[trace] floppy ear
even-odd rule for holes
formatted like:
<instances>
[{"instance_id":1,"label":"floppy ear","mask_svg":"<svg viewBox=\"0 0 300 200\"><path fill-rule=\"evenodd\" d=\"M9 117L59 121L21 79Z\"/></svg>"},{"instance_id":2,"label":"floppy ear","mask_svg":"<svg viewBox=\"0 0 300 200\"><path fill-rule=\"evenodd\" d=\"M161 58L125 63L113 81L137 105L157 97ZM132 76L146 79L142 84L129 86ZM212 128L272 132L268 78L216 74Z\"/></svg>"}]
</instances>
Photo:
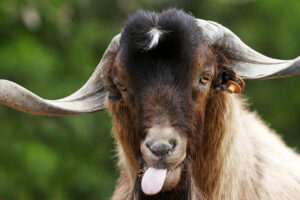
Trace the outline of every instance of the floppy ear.
<instances>
[{"instance_id":1,"label":"floppy ear","mask_svg":"<svg viewBox=\"0 0 300 200\"><path fill-rule=\"evenodd\" d=\"M201 28L203 32L204 38L209 44L221 50L229 61L231 67L236 74L238 76L245 79L263 79L285 77L295 75L300 73L300 57L290 60L281 60L270 58L259 53L255 51L242 42L234 33L227 28L215 22L197 19L197 23Z\"/></svg>"},{"instance_id":2,"label":"floppy ear","mask_svg":"<svg viewBox=\"0 0 300 200\"><path fill-rule=\"evenodd\" d=\"M55 100L47 100L40 97L31 92L19 85L13 82L6 80L0 79L0 103L20 111L26 112L38 115L57 116L77 114L94 112L102 110L106 108L106 93L104 89L104 75L103 70L108 66L112 65L119 49L119 42L120 34L113 38L105 52L100 62L92 75L86 83L77 91L71 95L67 97L61 99Z\"/></svg>"}]
</instances>

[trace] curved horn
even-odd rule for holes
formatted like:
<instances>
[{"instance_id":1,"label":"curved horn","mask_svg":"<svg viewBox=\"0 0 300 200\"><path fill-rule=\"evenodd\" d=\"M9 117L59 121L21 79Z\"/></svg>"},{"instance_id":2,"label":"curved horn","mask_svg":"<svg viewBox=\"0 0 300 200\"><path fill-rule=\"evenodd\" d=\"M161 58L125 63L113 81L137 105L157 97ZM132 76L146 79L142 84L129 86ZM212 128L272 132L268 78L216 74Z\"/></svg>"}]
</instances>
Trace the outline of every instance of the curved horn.
<instances>
[{"instance_id":1,"label":"curved horn","mask_svg":"<svg viewBox=\"0 0 300 200\"><path fill-rule=\"evenodd\" d=\"M208 43L214 46L221 48L228 59L233 69L237 75L242 77L246 79L258 79L273 78L284 77L294 75L300 73L300 57L292 60L281 60L270 58L259 53L249 47L244 43L231 31L227 28L215 22L198 19L197 20L198 25L202 28L205 39Z\"/></svg>"},{"instance_id":2,"label":"curved horn","mask_svg":"<svg viewBox=\"0 0 300 200\"><path fill-rule=\"evenodd\" d=\"M104 75L103 71L104 67L111 65L114 61L116 55L118 51L120 34L113 38L107 49L104 54L100 62L92 75L89 79L78 91L67 97L62 99L54 100L47 100L40 97L31 92L19 85L10 81L6 80L0 80L0 103L21 111L30 113L38 115L55 116L70 115L75 114L88 113L102 110L106 108L105 96L104 83Z\"/></svg>"}]
</instances>

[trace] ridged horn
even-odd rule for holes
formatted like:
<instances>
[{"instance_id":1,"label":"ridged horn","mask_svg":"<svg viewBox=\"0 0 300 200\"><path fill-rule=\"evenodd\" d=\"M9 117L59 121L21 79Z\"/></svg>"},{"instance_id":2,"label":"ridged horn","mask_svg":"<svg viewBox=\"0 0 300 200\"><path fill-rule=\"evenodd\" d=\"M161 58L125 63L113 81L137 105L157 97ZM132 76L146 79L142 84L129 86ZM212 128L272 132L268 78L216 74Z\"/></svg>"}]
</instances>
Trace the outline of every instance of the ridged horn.
<instances>
[{"instance_id":1,"label":"ridged horn","mask_svg":"<svg viewBox=\"0 0 300 200\"><path fill-rule=\"evenodd\" d=\"M276 78L290 76L295 75L300 73L300 57L290 60L282 60L270 58L259 53L252 49L244 43L231 31L227 28L215 22L197 19L197 24L201 27L206 41L213 46L222 49L225 55L229 60L231 66L237 75L245 79L259 79Z\"/></svg>"},{"instance_id":2,"label":"ridged horn","mask_svg":"<svg viewBox=\"0 0 300 200\"><path fill-rule=\"evenodd\" d=\"M36 95L28 90L17 84L13 82L6 80L0 79L0 103L20 111L26 112L38 115L53 116L59 116L76 114L87 113L98 111L102 110L106 108L106 102L104 86L104 76L103 69L107 66L113 64L116 55L118 51L120 34L113 38L105 52L100 62L96 68L94 72L87 82L77 91L68 97L56 100L50 100L44 99Z\"/></svg>"}]
</instances>

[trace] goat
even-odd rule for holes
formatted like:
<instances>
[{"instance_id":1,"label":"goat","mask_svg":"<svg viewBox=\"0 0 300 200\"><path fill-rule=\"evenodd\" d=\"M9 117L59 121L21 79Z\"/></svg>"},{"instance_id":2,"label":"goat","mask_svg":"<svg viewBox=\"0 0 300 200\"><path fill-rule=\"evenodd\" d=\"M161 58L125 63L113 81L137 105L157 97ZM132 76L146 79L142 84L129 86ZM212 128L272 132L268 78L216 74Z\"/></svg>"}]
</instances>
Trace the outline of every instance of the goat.
<instances>
[{"instance_id":1,"label":"goat","mask_svg":"<svg viewBox=\"0 0 300 200\"><path fill-rule=\"evenodd\" d=\"M300 198L300 156L285 145L279 137L264 124L255 113L248 111L244 98L238 94L244 86L243 79L259 79L284 77L300 73L300 58L286 61L269 58L253 50L246 45L230 30L215 22L197 19L179 10L171 9L159 13L140 11L129 18L121 34L114 37L108 47L94 73L83 87L73 94L65 98L57 100L45 100L14 83L6 80L0 80L0 103L22 111L39 115L56 116L95 112L108 108L113 118L113 131L117 146L119 160L118 165L120 174L112 200L158 199L221 200L269 200L294 200Z\"/></svg>"}]
</instances>

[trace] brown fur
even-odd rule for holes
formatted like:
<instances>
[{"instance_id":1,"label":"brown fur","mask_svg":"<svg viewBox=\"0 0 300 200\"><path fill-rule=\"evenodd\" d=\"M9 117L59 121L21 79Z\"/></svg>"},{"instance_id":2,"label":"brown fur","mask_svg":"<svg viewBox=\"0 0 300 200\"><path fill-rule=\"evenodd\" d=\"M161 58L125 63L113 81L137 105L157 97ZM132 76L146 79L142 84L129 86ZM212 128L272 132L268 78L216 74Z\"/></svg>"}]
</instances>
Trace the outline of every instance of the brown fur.
<instances>
[{"instance_id":1,"label":"brown fur","mask_svg":"<svg viewBox=\"0 0 300 200\"><path fill-rule=\"evenodd\" d=\"M205 44L201 44L197 50L193 59L192 66L188 71L189 79L188 87L183 90L187 93L179 93L188 97L182 102L177 93L178 88L168 85L161 85L157 82L146 88L147 94L136 94L135 88L123 62L118 55L114 66L106 70L106 89L110 92L121 96L120 100L108 100L108 109L113 117L113 131L118 151L120 175L112 200L168 199L211 200L264 200L268 199L277 200L286 199L290 200L300 197L300 157L285 146L266 126L256 115L247 111L243 98L238 95L232 95L222 91L224 82L222 73L226 72L228 79L237 81L234 73L231 69L225 56L220 52L214 50ZM145 196L140 189L140 181L143 168L143 161L140 146L141 142L145 137L148 129L154 124L164 123L166 119L188 139L187 152L186 158L182 165L181 177L179 183L169 191L164 191L154 196ZM211 77L208 87L199 86L199 77L205 75ZM178 115L176 105L182 105L183 116ZM298 168L285 166L284 163L292 163L295 167L298 163ZM275 168L281 174L276 174ZM180 121L181 116L184 122Z\"/></svg>"},{"instance_id":2,"label":"brown fur","mask_svg":"<svg viewBox=\"0 0 300 200\"><path fill-rule=\"evenodd\" d=\"M274 168L278 168L276 163L269 160L268 156L271 156L266 152L260 152L270 147L263 143L267 141L261 141L254 135L250 135L247 141L241 141L249 145L250 149L245 146L247 151L243 159L249 160L249 165L245 164L243 160L239 158L239 154L243 154L244 149L233 149L234 144L240 139L236 137L235 133L227 130L235 127L235 122L242 119L233 119L236 111L243 108L242 102L244 100L221 93L217 98L212 102L208 101L207 106L207 118L203 136L199 143L199 148L192 163L192 170L190 174L194 189L186 188L186 190L191 190L191 196L195 195L194 199L210 199L214 200L229 199L243 199L248 200L265 199L291 199L300 194L296 189L300 184L300 179L296 172L284 167L280 168L283 172L282 173L293 177L282 177L281 181L274 178L273 182L268 181L275 175L270 175ZM137 172L137 160L131 159L132 164L130 164L130 155L125 155L120 150L120 163L119 161L120 175L119 180L114 194L113 199L118 200L127 200L131 199ZM289 159L297 159L294 161L299 163L299 157L293 152L288 149L275 137L274 148L284 149L284 155L276 155L285 162L290 162ZM274 184L279 182L279 187L276 192L281 195L276 198L276 195L272 194ZM292 190L294 194L287 194L278 192L283 191ZM115 137L122 132L115 129ZM252 116L247 111L243 111L247 115ZM291 178L299 180L294 183ZM274 138L273 134L266 137ZM264 126L259 120L259 125ZM261 131L261 137L265 137ZM262 149L258 147L265 145Z\"/></svg>"},{"instance_id":3,"label":"brown fur","mask_svg":"<svg viewBox=\"0 0 300 200\"><path fill-rule=\"evenodd\" d=\"M217 165L213 165L218 161L217 157L224 131L223 123L224 124L223 116L226 108L226 101L223 93L216 94L212 91L205 91L195 88L193 92L193 108L192 123L188 126L193 127L192 133L189 137L188 154L189 163L187 166L189 172L185 175L192 178L181 180L181 187L186 187L192 184L201 185L195 193L188 195L200 198L200 193L207 197L217 185L221 162ZM120 176L113 199L129 199L130 195L134 189L134 184L138 174L139 167L139 140L142 136L136 135L138 128L139 130L137 118L138 112L133 99L129 99L126 95L121 101L114 102L108 100L108 108L114 117L113 130L117 143L121 159L119 164L120 172ZM154 90L150 89L146 97L147 102L143 104L143 108L146 112L146 121L143 125L147 127L151 124L150 120L169 109L163 108L156 108L152 106L157 104L163 98L158 95L169 96L165 103L161 103L161 105L172 105L176 104L176 94L172 94L172 88L161 88L158 93ZM212 52L207 45L198 49L191 72L191 88L198 84L198 78L203 71L207 70L211 74L218 71L217 65ZM124 70L123 63L117 58L114 68L109 70L107 77L112 77L117 84L120 82L130 85L130 79ZM175 191L182 191L177 189L172 191L175 196L181 196ZM158 89L160 85L151 87ZM217 67L212 71L211 66ZM118 195L126 191L125 195ZM130 92L132 87L127 87ZM193 169L203 169L199 171ZM173 104L168 102L175 101ZM194 177L200 177L199 179Z\"/></svg>"}]
</instances>

